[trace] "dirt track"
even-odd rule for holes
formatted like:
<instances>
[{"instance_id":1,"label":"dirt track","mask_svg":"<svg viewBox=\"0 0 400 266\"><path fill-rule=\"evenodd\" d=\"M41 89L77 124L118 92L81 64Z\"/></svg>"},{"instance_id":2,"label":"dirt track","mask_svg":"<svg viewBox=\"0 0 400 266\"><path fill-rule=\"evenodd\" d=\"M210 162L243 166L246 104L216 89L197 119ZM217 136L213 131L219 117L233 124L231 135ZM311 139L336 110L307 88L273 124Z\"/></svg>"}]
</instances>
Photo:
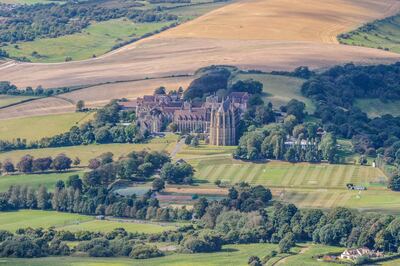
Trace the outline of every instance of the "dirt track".
<instances>
[{"instance_id":1,"label":"dirt track","mask_svg":"<svg viewBox=\"0 0 400 266\"><path fill-rule=\"evenodd\" d=\"M276 70L289 70L302 65L306 65L316 68L347 62L372 63L387 63L399 60L400 55L379 50L359 47L344 46L336 43L336 35L368 21L394 14L400 10L400 0L325 0L244 0L211 12L190 22L155 36L127 46L98 58L84 61L52 64L36 64L11 62L0 65L0 80L9 80L20 86L34 86L41 85L48 87L89 84L112 81L129 80L148 77L157 77L170 75L191 73L200 67L215 64L228 64L247 69ZM91 95L91 101L105 102L106 95L100 93L95 100ZM146 84L151 88L161 85L158 81ZM126 97L122 91L120 97Z\"/></svg>"}]
</instances>

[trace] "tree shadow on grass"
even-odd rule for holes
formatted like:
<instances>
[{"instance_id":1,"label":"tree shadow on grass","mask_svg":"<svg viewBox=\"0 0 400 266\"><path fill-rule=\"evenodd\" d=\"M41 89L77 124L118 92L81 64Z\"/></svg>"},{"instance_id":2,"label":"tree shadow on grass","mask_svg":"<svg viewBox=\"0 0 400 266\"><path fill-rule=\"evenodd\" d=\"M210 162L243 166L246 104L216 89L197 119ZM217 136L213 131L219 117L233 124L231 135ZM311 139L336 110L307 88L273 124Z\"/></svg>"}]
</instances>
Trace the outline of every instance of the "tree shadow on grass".
<instances>
[{"instance_id":1,"label":"tree shadow on grass","mask_svg":"<svg viewBox=\"0 0 400 266\"><path fill-rule=\"evenodd\" d=\"M240 250L233 248L222 248L221 251L218 252L229 252L227 253L232 252L237 252Z\"/></svg>"}]
</instances>

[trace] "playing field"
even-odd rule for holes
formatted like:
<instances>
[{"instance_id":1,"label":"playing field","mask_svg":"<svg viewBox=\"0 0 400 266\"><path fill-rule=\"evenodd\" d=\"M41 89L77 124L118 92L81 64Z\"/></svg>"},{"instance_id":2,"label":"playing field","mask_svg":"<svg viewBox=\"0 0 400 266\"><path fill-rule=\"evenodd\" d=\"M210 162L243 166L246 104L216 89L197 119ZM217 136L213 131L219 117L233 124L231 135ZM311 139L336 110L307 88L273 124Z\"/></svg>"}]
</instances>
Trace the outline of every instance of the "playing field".
<instances>
[{"instance_id":1,"label":"playing field","mask_svg":"<svg viewBox=\"0 0 400 266\"><path fill-rule=\"evenodd\" d=\"M0 153L0 161L7 159L11 159L15 163L19 161L22 156L29 154L37 158L50 156L54 157L61 153L62 153L72 158L78 157L81 161L81 165L87 165L89 160L96 157L105 152L112 152L116 159L123 155L125 155L132 151L139 151L144 149L171 152L175 146L177 137L171 134L165 138L159 139L161 138L152 139L149 143L139 144L105 144L97 145L97 144L55 148L36 149L26 150L19 150L2 153Z\"/></svg>"},{"instance_id":2,"label":"playing field","mask_svg":"<svg viewBox=\"0 0 400 266\"><path fill-rule=\"evenodd\" d=\"M10 140L18 138L30 140L38 140L44 137L49 137L68 131L73 126L92 119L93 113L70 113L67 114L39 116L26 118L17 118L2 120L0 120L0 140Z\"/></svg>"},{"instance_id":3,"label":"playing field","mask_svg":"<svg viewBox=\"0 0 400 266\"><path fill-rule=\"evenodd\" d=\"M171 24L173 22L151 23L135 23L127 19L117 19L92 24L80 33L54 38L39 39L29 42L22 42L16 43L17 49L14 44L2 48L12 56L19 57L25 57L34 62L64 62L67 56L74 60L80 60L102 55L110 50L115 45L133 38L138 38L147 33L153 32ZM32 56L33 52L37 52L37 56Z\"/></svg>"},{"instance_id":4,"label":"playing field","mask_svg":"<svg viewBox=\"0 0 400 266\"><path fill-rule=\"evenodd\" d=\"M288 103L292 99L296 99L305 103L306 105L306 110L311 114L315 109L315 107L311 100L305 97L301 93L301 87L305 80L302 79L291 77L277 75L265 74L239 74L234 78L232 82L238 80L253 79L258 81L263 84L263 90L265 94L264 99L267 102L271 102L275 108L279 108L279 107Z\"/></svg>"},{"instance_id":5,"label":"playing field","mask_svg":"<svg viewBox=\"0 0 400 266\"><path fill-rule=\"evenodd\" d=\"M196 166L196 178L213 183L217 180L228 182L234 184L243 181L252 184L259 184L273 188L327 188L331 189L336 188L340 189L345 187L347 183L353 183L358 185L369 186L376 183L384 183L386 179L385 175L377 168L366 166L355 165L321 164L299 163L295 164L279 161L272 161L265 163L249 163L236 160L221 156L220 158L216 157L209 159L202 159Z\"/></svg>"},{"instance_id":6,"label":"playing field","mask_svg":"<svg viewBox=\"0 0 400 266\"><path fill-rule=\"evenodd\" d=\"M69 176L77 174L81 175L83 173L79 171L70 171L68 172L57 173L35 174L9 175L0 176L0 192L6 191L12 185L18 185L23 186L25 185L29 187L37 188L41 185L43 185L52 191L54 188L54 186L57 181L60 180L66 181Z\"/></svg>"},{"instance_id":7,"label":"playing field","mask_svg":"<svg viewBox=\"0 0 400 266\"><path fill-rule=\"evenodd\" d=\"M8 212L0 212L0 230L5 230L14 231L20 228L25 228L29 227L36 228L42 227L43 228L54 227L58 230L80 231L85 230L90 231L109 232L116 228L125 228L128 232L151 233L159 233L168 230L172 230L177 227L173 224L164 226L154 223L139 223L128 220L119 221L95 220L95 216L90 216L75 214L51 211L27 210L20 210L22 211Z\"/></svg>"}]
</instances>

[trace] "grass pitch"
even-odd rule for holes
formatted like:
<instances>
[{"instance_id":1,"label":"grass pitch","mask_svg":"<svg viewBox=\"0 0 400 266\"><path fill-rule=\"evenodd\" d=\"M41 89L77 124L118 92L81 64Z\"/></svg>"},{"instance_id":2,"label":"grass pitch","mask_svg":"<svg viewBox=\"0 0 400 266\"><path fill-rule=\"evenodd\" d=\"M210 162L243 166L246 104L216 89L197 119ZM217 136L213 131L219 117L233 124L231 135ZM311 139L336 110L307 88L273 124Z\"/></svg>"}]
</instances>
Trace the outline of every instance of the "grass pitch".
<instances>
[{"instance_id":1,"label":"grass pitch","mask_svg":"<svg viewBox=\"0 0 400 266\"><path fill-rule=\"evenodd\" d=\"M92 119L93 113L71 113L67 114L39 116L26 118L18 118L2 120L0 122L0 140L12 140L17 138L26 139L29 141L38 140L44 137L50 137L68 131L73 126Z\"/></svg>"}]
</instances>

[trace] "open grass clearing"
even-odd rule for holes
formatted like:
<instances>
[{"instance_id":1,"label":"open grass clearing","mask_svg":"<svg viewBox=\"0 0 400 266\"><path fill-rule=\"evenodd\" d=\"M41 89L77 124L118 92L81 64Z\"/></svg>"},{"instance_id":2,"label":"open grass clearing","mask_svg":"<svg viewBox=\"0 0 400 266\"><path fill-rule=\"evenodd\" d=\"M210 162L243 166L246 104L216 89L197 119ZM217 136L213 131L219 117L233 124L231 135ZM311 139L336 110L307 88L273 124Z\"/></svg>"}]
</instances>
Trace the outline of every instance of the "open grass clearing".
<instances>
[{"instance_id":1,"label":"open grass clearing","mask_svg":"<svg viewBox=\"0 0 400 266\"><path fill-rule=\"evenodd\" d=\"M293 77L282 76L278 75L264 74L239 74L231 81L234 82L238 80L253 79L258 81L263 84L263 90L265 94L263 98L267 102L271 102L275 108L279 108L279 107L288 103L292 99L296 99L305 103L306 105L306 110L310 113L314 113L315 107L311 100L305 97L301 93L301 87L305 80Z\"/></svg>"},{"instance_id":2,"label":"open grass clearing","mask_svg":"<svg viewBox=\"0 0 400 266\"><path fill-rule=\"evenodd\" d=\"M116 19L103 22L92 22L92 24L81 32L56 38L49 38L39 39L29 42L20 42L16 43L17 47L11 44L3 48L12 56L19 57L26 57L33 62L63 62L68 56L73 60L80 60L102 55L109 51L115 45L131 39L140 37L147 33L153 32L171 24L173 22L147 23L135 23L127 19ZM37 55L33 56L34 51Z\"/></svg>"},{"instance_id":3,"label":"open grass clearing","mask_svg":"<svg viewBox=\"0 0 400 266\"><path fill-rule=\"evenodd\" d=\"M355 105L368 115L371 118L378 117L387 114L389 114L393 116L400 116L400 101L391 101L383 102L379 99L360 99L356 100Z\"/></svg>"},{"instance_id":4,"label":"open grass clearing","mask_svg":"<svg viewBox=\"0 0 400 266\"><path fill-rule=\"evenodd\" d=\"M27 96L20 96L4 95L0 95L0 108L6 106L30 99L34 98L35 97Z\"/></svg>"},{"instance_id":5,"label":"open grass clearing","mask_svg":"<svg viewBox=\"0 0 400 266\"><path fill-rule=\"evenodd\" d=\"M12 140L17 138L24 139L28 141L38 140L44 137L51 137L57 134L63 133L69 130L72 126L80 124L91 119L92 119L93 113L67 113L69 114L52 115L40 116L25 118L17 118L1 120L0 125L0 140Z\"/></svg>"},{"instance_id":6,"label":"open grass clearing","mask_svg":"<svg viewBox=\"0 0 400 266\"><path fill-rule=\"evenodd\" d=\"M111 152L114 154L114 158L116 159L133 151L150 150L171 152L176 144L176 135L168 134L166 138L156 138L149 141L149 143L137 144L101 144L83 145L66 147L22 150L18 150L2 153L0 153L0 161L7 159L11 160L15 163L19 161L22 156L29 154L36 158L50 156L54 157L61 153L62 153L72 158L78 157L81 161L81 165L87 165L89 160L96 157L105 152Z\"/></svg>"},{"instance_id":7,"label":"open grass clearing","mask_svg":"<svg viewBox=\"0 0 400 266\"><path fill-rule=\"evenodd\" d=\"M277 249L277 245L271 244L239 244L235 245L225 245L221 252L212 253L184 254L174 254L163 257L143 260L137 260L125 258L94 258L72 257L53 257L33 259L2 259L1 261L2 265L26 265L25 262L32 266L45 266L49 265L68 266L81 266L85 265L92 266L101 266L108 265L123 266L127 265L154 266L162 265L163 266L209 266L232 265L233 261L237 265L247 265L248 258L251 256L257 256L261 257L273 250Z\"/></svg>"},{"instance_id":8,"label":"open grass clearing","mask_svg":"<svg viewBox=\"0 0 400 266\"><path fill-rule=\"evenodd\" d=\"M62 227L68 225L74 224L78 224L89 221L95 218L92 216L87 216L83 215L50 211L24 210L12 212L0 212L0 229L3 230L15 231L20 228L25 228L29 227L36 228L43 227L41 228L56 227Z\"/></svg>"},{"instance_id":9,"label":"open grass clearing","mask_svg":"<svg viewBox=\"0 0 400 266\"><path fill-rule=\"evenodd\" d=\"M82 171L67 171L69 172L56 173L34 174L9 175L0 175L0 192L6 191L12 185L28 186L29 187L37 188L42 185L48 188L49 190L53 190L55 183L59 180L66 181L69 176L79 174L77 175L82 175Z\"/></svg>"}]
</instances>

